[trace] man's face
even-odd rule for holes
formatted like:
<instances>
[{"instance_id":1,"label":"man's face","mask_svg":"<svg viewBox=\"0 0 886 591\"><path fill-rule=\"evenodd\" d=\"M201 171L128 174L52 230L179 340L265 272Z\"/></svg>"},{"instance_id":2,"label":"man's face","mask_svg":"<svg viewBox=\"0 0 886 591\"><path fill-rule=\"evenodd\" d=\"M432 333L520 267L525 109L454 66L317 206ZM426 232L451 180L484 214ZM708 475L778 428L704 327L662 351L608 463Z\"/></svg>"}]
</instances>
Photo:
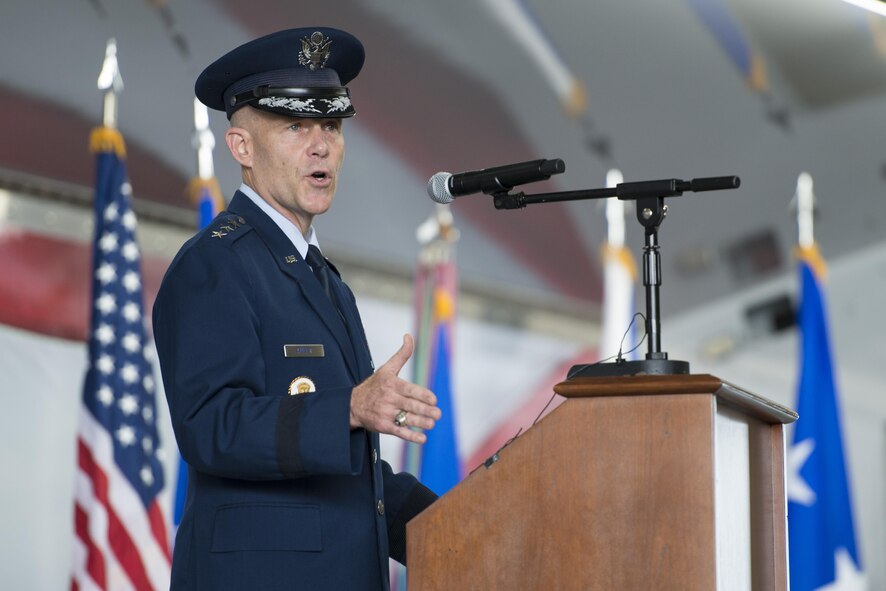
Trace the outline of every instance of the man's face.
<instances>
[{"instance_id":1,"label":"man's face","mask_svg":"<svg viewBox=\"0 0 886 591\"><path fill-rule=\"evenodd\" d=\"M276 209L297 225L303 234L309 227L314 216L324 213L331 206L344 154L344 140L341 119L296 118L255 111L247 128L252 138L253 152L252 164L243 175L247 183Z\"/></svg>"}]
</instances>

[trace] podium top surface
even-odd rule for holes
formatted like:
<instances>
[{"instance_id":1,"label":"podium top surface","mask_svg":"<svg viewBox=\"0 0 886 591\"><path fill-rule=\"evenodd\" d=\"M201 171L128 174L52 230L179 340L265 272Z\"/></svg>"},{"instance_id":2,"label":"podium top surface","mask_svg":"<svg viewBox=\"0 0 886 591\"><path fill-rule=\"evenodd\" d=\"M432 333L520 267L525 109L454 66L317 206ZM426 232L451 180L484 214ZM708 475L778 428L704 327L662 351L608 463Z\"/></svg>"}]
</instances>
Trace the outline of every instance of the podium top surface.
<instances>
[{"instance_id":1,"label":"podium top surface","mask_svg":"<svg viewBox=\"0 0 886 591\"><path fill-rule=\"evenodd\" d=\"M792 423L799 417L795 411L709 374L690 374L688 375L642 375L615 377L598 377L576 378L559 383L553 388L556 393L568 398L580 398L587 397L692 394L713 395L720 401L730 406L735 407L769 423Z\"/></svg>"}]
</instances>

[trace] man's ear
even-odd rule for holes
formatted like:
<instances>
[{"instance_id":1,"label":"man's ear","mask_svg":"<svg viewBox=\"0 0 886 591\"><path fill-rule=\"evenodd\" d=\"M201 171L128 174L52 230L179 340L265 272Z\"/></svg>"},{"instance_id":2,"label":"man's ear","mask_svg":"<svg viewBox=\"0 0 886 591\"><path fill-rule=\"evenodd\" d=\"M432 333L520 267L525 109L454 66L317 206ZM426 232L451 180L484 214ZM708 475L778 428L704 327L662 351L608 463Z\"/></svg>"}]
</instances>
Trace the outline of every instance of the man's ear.
<instances>
[{"instance_id":1,"label":"man's ear","mask_svg":"<svg viewBox=\"0 0 886 591\"><path fill-rule=\"evenodd\" d=\"M225 141L233 157L242 167L251 168L253 156L253 144L251 134L247 129L240 127L230 127L225 134Z\"/></svg>"}]
</instances>

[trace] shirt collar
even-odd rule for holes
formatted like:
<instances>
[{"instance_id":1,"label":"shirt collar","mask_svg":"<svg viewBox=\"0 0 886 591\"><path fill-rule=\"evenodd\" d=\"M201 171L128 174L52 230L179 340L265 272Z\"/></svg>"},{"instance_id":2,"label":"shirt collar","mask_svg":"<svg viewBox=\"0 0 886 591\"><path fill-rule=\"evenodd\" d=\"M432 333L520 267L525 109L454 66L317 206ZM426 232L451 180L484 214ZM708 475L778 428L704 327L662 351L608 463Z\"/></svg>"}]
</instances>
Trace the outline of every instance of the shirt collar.
<instances>
[{"instance_id":1,"label":"shirt collar","mask_svg":"<svg viewBox=\"0 0 886 591\"><path fill-rule=\"evenodd\" d=\"M308 229L306 235L302 235L298 228L294 224L275 209L264 199L260 196L249 186L244 183L240 186L239 190L258 206L264 213L268 215L290 240L304 260L306 258L309 245L319 246L316 233L312 224Z\"/></svg>"}]
</instances>

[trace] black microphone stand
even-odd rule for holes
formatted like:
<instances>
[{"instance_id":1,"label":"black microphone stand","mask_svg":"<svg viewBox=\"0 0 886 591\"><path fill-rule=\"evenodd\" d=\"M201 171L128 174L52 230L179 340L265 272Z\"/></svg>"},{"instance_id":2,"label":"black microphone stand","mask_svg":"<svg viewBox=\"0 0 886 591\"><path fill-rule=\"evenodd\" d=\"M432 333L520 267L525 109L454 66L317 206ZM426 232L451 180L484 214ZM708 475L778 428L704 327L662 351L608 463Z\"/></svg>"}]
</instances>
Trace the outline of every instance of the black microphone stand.
<instances>
[{"instance_id":1,"label":"black microphone stand","mask_svg":"<svg viewBox=\"0 0 886 591\"><path fill-rule=\"evenodd\" d=\"M659 292L662 281L660 249L658 241L658 228L667 215L668 207L664 202L665 197L680 196L685 191L702 191L732 189L740 187L740 178L735 176L694 179L690 181L675 179L621 183L612 188L571 191L528 195L522 193L510 194L506 192L492 193L495 209L519 209L531 204L616 197L622 200L636 200L636 218L645 229L645 240L643 260L643 281L645 289L646 311L647 352L644 360L628 361L619 356L615 362L580 365L571 367L567 378L617 376L648 374L689 374L689 362L669 359L666 352L661 351L660 301Z\"/></svg>"}]
</instances>

